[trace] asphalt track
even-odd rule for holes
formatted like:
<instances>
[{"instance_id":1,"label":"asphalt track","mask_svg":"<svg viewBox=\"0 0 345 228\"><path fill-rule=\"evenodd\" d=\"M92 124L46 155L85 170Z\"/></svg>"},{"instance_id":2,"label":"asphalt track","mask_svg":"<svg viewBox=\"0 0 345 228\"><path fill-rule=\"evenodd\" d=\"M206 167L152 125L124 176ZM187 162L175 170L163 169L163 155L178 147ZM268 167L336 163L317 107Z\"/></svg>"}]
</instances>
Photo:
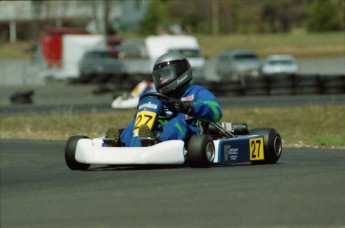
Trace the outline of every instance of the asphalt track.
<instances>
[{"instance_id":1,"label":"asphalt track","mask_svg":"<svg viewBox=\"0 0 345 228\"><path fill-rule=\"evenodd\" d=\"M171 167L142 167L138 168L126 167L93 167L88 171L70 171L64 163L64 142L0 140L1 170L1 227L206 227L345 227L345 151L329 149L285 149L279 163L274 165L254 165L246 164L212 167L208 169L193 169L185 166Z\"/></svg>"},{"instance_id":2,"label":"asphalt track","mask_svg":"<svg viewBox=\"0 0 345 228\"><path fill-rule=\"evenodd\" d=\"M31 104L18 104L16 105L9 103L8 98L14 89L12 87L0 89L0 115L33 114L41 113L39 114L64 113L77 112L82 113L95 111L100 112L104 112L115 111L111 107L111 103L114 99L112 94L108 93L99 95L95 95L91 92L97 88L96 86L86 86L53 87L40 88L40 87L35 89L34 102ZM286 95L266 96L247 96L229 97L223 96L217 97L223 108L231 108L246 107L250 108L257 107L270 107L293 106L320 105L345 105L345 94L329 94L327 95L296 95L290 96Z\"/></svg>"},{"instance_id":3,"label":"asphalt track","mask_svg":"<svg viewBox=\"0 0 345 228\"><path fill-rule=\"evenodd\" d=\"M209 169L192 169L184 166L176 167L142 167L138 168L126 167L93 167L89 172L69 171L64 161L64 142L0 140L0 173L1 177L0 214L0 227L345 227L345 151L325 149L284 149L283 155L278 164L256 166L245 164L220 167L213 167ZM60 85L35 88L34 104L15 105L9 104L8 97L15 88L1 88L0 93L0 115L67 112L112 111L110 105L112 98L111 94L93 95L94 86L75 86L65 87ZM337 95L273 96L265 97L219 97L222 107L257 107L268 106L345 104L345 94Z\"/></svg>"}]
</instances>

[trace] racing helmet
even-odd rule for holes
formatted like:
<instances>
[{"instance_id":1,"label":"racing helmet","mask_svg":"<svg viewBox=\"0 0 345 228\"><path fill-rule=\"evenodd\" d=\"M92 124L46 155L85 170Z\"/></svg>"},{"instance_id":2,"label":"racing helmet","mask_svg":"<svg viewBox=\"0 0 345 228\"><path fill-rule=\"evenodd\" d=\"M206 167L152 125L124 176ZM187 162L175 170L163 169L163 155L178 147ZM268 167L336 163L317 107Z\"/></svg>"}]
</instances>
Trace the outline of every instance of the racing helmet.
<instances>
[{"instance_id":1,"label":"racing helmet","mask_svg":"<svg viewBox=\"0 0 345 228\"><path fill-rule=\"evenodd\" d=\"M165 94L174 91L183 86L192 80L192 70L191 66L189 62L184 55L177 52L169 52L164 54L157 59L154 65L153 70L153 81L158 92Z\"/></svg>"}]
</instances>

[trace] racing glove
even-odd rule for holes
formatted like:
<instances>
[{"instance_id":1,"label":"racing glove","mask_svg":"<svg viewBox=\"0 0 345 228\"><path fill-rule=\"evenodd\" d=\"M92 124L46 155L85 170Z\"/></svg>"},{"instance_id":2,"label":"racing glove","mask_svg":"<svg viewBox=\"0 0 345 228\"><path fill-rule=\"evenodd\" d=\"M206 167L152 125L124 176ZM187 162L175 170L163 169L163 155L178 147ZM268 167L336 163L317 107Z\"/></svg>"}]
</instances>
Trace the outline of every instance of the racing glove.
<instances>
[{"instance_id":1,"label":"racing glove","mask_svg":"<svg viewBox=\"0 0 345 228\"><path fill-rule=\"evenodd\" d=\"M168 105L168 107L172 112L179 113L181 112L186 114L188 115L192 115L194 112L194 106L193 102L189 101L183 101L177 100L175 101L170 101Z\"/></svg>"}]
</instances>

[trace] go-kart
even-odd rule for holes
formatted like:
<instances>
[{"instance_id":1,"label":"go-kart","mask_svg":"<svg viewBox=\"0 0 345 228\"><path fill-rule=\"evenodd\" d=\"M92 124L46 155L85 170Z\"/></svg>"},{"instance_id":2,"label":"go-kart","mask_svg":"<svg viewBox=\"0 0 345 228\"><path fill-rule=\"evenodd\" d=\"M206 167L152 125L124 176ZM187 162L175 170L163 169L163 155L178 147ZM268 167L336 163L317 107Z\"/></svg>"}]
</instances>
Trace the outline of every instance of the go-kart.
<instances>
[{"instance_id":1,"label":"go-kart","mask_svg":"<svg viewBox=\"0 0 345 228\"><path fill-rule=\"evenodd\" d=\"M140 98L143 94L151 92L155 92L155 90L154 83L150 81L144 80L137 84L131 92L126 92L119 96L114 99L111 104L111 107L115 109L132 109L137 107Z\"/></svg>"},{"instance_id":2,"label":"go-kart","mask_svg":"<svg viewBox=\"0 0 345 228\"><path fill-rule=\"evenodd\" d=\"M200 134L192 136L188 142L180 140L172 140L157 143L151 146L143 147L125 147L117 146L111 147L105 146L104 142L109 139L104 136L92 139L85 136L72 136L67 142L65 149L65 160L68 167L73 170L86 170L92 165L179 165L186 164L194 168L206 168L216 164L229 164L241 162L250 162L253 164L272 164L277 162L281 156L282 152L282 142L280 134L274 128L258 128L249 130L246 123L236 123L224 122L220 123L210 122L200 120L201 124ZM164 107L163 103L170 102L174 99L158 93L147 93L140 98L137 111L133 135L137 135L138 127L142 124L147 124L152 130L159 119L167 120L177 115ZM156 135L160 132L154 132Z\"/></svg>"}]
</instances>

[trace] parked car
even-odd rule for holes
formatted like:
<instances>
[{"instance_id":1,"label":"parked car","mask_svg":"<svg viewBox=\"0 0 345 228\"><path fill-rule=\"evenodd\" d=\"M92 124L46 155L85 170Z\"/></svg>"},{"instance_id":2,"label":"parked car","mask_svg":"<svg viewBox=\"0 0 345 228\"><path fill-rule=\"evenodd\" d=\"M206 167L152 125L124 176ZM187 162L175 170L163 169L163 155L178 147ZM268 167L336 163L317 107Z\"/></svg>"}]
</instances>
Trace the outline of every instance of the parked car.
<instances>
[{"instance_id":1,"label":"parked car","mask_svg":"<svg viewBox=\"0 0 345 228\"><path fill-rule=\"evenodd\" d=\"M206 62L205 59L202 54L201 50L198 48L175 48L177 49L172 48L168 50L178 52L182 54L187 58L190 63L193 70L193 77L194 81L197 80L203 80L205 76L205 74L204 70Z\"/></svg>"},{"instance_id":2,"label":"parked car","mask_svg":"<svg viewBox=\"0 0 345 228\"><path fill-rule=\"evenodd\" d=\"M297 74L299 71L299 67L297 62L295 58L291 55L269 55L264 61L262 67L262 74L266 75L283 74Z\"/></svg>"},{"instance_id":3,"label":"parked car","mask_svg":"<svg viewBox=\"0 0 345 228\"><path fill-rule=\"evenodd\" d=\"M216 71L221 78L223 80L240 81L244 81L244 76L252 76L256 77L260 75L261 60L255 52L251 50L232 50L226 51L220 53L217 60Z\"/></svg>"},{"instance_id":4,"label":"parked car","mask_svg":"<svg viewBox=\"0 0 345 228\"><path fill-rule=\"evenodd\" d=\"M116 48L119 52L120 61L123 61L126 65L126 73L132 78L136 76L140 76L140 80L152 80L152 71L154 64L158 57L169 51L176 51L186 56L193 69L193 78L202 80L204 77L205 59L202 53L199 43L195 37L187 35L159 35L157 36L150 36L143 38L131 38L123 40L120 45Z\"/></svg>"},{"instance_id":5,"label":"parked car","mask_svg":"<svg viewBox=\"0 0 345 228\"><path fill-rule=\"evenodd\" d=\"M84 82L97 81L105 81L109 79L114 76L122 75L123 67L123 62L118 61L118 57L115 52L107 50L91 50L93 51L86 52L83 56L79 64L80 81Z\"/></svg>"}]
</instances>

